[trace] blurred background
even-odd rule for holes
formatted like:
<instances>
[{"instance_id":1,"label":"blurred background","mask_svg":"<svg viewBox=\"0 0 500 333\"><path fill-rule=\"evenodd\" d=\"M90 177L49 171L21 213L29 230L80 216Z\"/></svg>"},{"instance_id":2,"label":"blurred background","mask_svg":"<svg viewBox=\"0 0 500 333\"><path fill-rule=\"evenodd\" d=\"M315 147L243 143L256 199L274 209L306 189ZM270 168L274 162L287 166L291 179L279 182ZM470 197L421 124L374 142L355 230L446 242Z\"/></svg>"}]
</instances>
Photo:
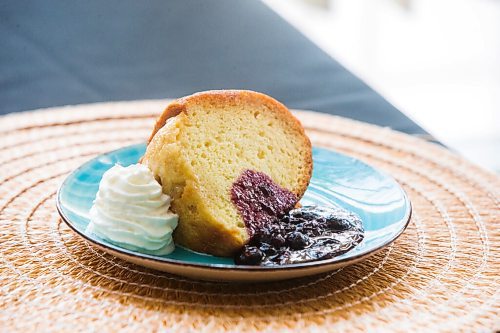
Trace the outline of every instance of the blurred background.
<instances>
[{"instance_id":1,"label":"blurred background","mask_svg":"<svg viewBox=\"0 0 500 333\"><path fill-rule=\"evenodd\" d=\"M253 0L237 2L230 0L207 1L199 0L161 1L106 0L68 1L2 0L0 6L0 114L61 105L109 101L178 97L202 90L228 88L249 89L267 93L291 107L330 113L392 128L428 139L435 139L483 167L500 173L500 0Z\"/></svg>"},{"instance_id":2,"label":"blurred background","mask_svg":"<svg viewBox=\"0 0 500 333\"><path fill-rule=\"evenodd\" d=\"M500 1L495 0L270 0L263 1L325 51L370 85L404 113L418 123L440 141L476 163L500 173Z\"/></svg>"}]
</instances>

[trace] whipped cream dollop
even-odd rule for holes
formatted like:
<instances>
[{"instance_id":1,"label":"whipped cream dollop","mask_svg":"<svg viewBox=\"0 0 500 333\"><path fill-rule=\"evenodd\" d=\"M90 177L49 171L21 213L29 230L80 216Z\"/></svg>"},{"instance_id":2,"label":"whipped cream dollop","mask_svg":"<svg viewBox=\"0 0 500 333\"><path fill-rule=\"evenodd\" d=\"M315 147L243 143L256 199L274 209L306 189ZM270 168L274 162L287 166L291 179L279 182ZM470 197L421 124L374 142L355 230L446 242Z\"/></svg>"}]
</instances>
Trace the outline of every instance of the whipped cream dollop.
<instances>
[{"instance_id":1,"label":"whipped cream dollop","mask_svg":"<svg viewBox=\"0 0 500 333\"><path fill-rule=\"evenodd\" d=\"M175 246L172 238L172 234L178 223L178 216L169 210L171 199L168 195L163 194L161 185L156 181L152 173L147 166L140 164L136 164L125 167L116 165L104 173L93 205L90 211L90 221L87 231L126 248L143 252L159 255L169 254L174 250Z\"/></svg>"}]
</instances>

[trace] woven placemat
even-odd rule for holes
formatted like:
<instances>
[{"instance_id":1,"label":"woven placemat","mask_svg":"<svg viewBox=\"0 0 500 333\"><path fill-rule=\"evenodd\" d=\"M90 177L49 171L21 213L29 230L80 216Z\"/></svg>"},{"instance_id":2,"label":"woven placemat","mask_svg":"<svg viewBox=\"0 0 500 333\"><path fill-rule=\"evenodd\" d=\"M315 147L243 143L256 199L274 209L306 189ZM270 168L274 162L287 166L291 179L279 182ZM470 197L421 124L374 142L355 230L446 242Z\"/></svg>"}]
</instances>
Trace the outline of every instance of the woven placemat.
<instances>
[{"instance_id":1,"label":"woven placemat","mask_svg":"<svg viewBox=\"0 0 500 333\"><path fill-rule=\"evenodd\" d=\"M283 331L314 332L353 331L493 331L499 328L499 308L500 234L499 177L475 166L441 147L394 131L341 118L310 112L297 112L314 145L331 148L361 159L392 174L408 192L414 207L413 220L403 235L391 246L364 262L322 275L303 279L265 284L228 284L194 281L130 264L95 249L77 236L60 220L55 207L55 192L67 174L82 163L100 153L145 140L151 131L153 120L164 108L166 101L139 101L72 106L0 117L0 331L131 331L204 331L208 332Z\"/></svg>"}]
</instances>

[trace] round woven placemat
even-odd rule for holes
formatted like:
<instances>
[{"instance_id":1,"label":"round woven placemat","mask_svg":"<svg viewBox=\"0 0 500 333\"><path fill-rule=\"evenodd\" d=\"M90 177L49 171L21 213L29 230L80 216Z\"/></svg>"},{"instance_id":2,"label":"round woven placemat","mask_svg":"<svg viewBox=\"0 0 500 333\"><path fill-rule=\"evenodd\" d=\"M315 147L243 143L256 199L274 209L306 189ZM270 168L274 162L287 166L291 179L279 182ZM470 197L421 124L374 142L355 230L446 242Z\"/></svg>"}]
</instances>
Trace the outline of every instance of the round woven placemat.
<instances>
[{"instance_id":1,"label":"round woven placemat","mask_svg":"<svg viewBox=\"0 0 500 333\"><path fill-rule=\"evenodd\" d=\"M314 145L331 148L361 159L392 174L408 192L414 207L413 220L403 235L391 246L364 262L320 276L267 284L228 284L194 281L133 265L96 250L76 235L60 220L55 207L55 191L67 174L82 163L100 153L145 140L152 129L154 117L166 106L166 101L138 101L74 106L22 113L0 118L0 330L13 331L157 331L205 331L209 332L282 331L314 332L330 331L493 331L499 328L498 276L500 272L500 237L499 177L477 167L439 146L390 130L336 117L310 112L297 112Z\"/></svg>"}]
</instances>

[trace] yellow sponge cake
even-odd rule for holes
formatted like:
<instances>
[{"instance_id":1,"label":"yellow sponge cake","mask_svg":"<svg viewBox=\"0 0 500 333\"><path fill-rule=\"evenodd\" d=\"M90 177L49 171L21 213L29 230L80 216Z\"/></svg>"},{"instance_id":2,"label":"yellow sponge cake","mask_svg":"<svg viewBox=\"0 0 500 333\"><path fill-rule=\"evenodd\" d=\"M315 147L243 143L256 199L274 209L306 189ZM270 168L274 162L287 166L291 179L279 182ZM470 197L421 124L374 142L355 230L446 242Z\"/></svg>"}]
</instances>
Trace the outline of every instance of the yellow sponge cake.
<instances>
[{"instance_id":1,"label":"yellow sponge cake","mask_svg":"<svg viewBox=\"0 0 500 333\"><path fill-rule=\"evenodd\" d=\"M252 91L223 90L202 92L173 101L158 119L141 163L147 165L161 184L164 192L173 198L171 209L179 215L179 223L174 235L174 241L193 250L221 256L231 256L245 245L257 228L294 207L308 186L312 171L312 161L311 144L299 122L284 105L266 95Z\"/></svg>"}]
</instances>

